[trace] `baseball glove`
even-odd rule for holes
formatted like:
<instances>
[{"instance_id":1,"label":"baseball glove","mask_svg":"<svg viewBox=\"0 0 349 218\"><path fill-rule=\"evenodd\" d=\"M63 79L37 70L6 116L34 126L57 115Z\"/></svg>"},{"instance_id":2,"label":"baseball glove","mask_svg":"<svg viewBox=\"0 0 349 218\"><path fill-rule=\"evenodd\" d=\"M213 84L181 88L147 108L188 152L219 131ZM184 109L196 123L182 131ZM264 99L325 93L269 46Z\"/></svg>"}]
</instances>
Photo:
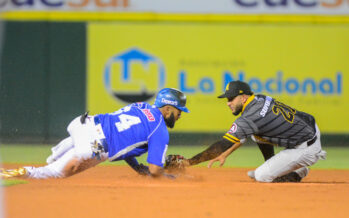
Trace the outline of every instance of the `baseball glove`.
<instances>
[{"instance_id":1,"label":"baseball glove","mask_svg":"<svg viewBox=\"0 0 349 218\"><path fill-rule=\"evenodd\" d=\"M183 163L184 157L180 155L176 155L172 154L166 156L164 168L171 171L175 170L178 171L182 171L186 168L185 167Z\"/></svg>"}]
</instances>

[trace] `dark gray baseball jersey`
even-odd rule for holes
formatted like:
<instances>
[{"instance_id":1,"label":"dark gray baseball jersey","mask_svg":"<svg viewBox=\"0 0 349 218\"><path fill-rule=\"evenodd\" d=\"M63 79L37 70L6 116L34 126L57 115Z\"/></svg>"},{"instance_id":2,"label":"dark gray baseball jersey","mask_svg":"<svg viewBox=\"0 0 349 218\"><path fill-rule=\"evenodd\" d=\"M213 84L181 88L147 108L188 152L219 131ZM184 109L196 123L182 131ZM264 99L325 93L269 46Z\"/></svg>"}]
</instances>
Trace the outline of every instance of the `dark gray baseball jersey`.
<instances>
[{"instance_id":1,"label":"dark gray baseball jersey","mask_svg":"<svg viewBox=\"0 0 349 218\"><path fill-rule=\"evenodd\" d=\"M260 141L270 144L291 148L313 138L316 132L315 125L315 120L312 115L296 110L268 96L262 95L251 95L245 104L240 117L234 122L231 129L222 137L234 143L243 141L249 136L253 135Z\"/></svg>"}]
</instances>

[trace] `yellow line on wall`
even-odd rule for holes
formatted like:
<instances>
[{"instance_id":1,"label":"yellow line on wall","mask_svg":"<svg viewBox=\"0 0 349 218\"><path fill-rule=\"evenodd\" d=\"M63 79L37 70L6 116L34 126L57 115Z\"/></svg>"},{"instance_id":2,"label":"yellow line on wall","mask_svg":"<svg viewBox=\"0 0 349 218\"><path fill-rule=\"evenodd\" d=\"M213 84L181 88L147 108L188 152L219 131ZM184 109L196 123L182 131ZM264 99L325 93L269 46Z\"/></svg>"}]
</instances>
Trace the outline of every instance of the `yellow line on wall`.
<instances>
[{"instance_id":1,"label":"yellow line on wall","mask_svg":"<svg viewBox=\"0 0 349 218\"><path fill-rule=\"evenodd\" d=\"M349 16L343 15L290 15L286 14L270 15L258 15L254 14L244 15L222 14L186 14L152 13L107 12L71 12L67 11L61 12L55 12L18 11L14 12L4 12L0 14L0 19L16 21L65 21L69 22L80 21L165 21L188 22L244 22L255 23L253 22L262 23L349 23Z\"/></svg>"}]
</instances>

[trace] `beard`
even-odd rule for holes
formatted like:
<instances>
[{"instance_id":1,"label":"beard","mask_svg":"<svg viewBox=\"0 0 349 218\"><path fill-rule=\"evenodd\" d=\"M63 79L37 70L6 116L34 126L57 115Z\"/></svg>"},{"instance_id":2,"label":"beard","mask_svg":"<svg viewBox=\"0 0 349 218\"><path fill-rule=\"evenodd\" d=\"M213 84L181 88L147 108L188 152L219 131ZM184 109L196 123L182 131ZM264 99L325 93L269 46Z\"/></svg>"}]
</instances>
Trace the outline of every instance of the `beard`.
<instances>
[{"instance_id":1,"label":"beard","mask_svg":"<svg viewBox=\"0 0 349 218\"><path fill-rule=\"evenodd\" d=\"M241 104L236 107L235 112L233 112L233 115L237 116L238 115L242 112L243 105Z\"/></svg>"},{"instance_id":2,"label":"beard","mask_svg":"<svg viewBox=\"0 0 349 218\"><path fill-rule=\"evenodd\" d=\"M168 118L164 118L165 122L167 127L172 128L174 127L175 123L175 118L173 113L171 113L171 114Z\"/></svg>"}]
</instances>

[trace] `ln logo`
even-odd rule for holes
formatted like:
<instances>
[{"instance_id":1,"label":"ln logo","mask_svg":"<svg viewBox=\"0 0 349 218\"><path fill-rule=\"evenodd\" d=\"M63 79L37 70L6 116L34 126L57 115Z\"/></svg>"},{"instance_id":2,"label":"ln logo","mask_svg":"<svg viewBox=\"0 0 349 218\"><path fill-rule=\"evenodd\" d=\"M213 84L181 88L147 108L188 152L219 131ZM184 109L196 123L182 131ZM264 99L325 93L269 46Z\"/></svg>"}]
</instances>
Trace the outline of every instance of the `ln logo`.
<instances>
[{"instance_id":1,"label":"ln logo","mask_svg":"<svg viewBox=\"0 0 349 218\"><path fill-rule=\"evenodd\" d=\"M163 88L165 83L165 69L163 63L157 58L137 48L131 48L131 49L111 57L105 65L104 74L104 85L109 94L118 100L128 103L151 100L156 94L158 90Z\"/></svg>"}]
</instances>

